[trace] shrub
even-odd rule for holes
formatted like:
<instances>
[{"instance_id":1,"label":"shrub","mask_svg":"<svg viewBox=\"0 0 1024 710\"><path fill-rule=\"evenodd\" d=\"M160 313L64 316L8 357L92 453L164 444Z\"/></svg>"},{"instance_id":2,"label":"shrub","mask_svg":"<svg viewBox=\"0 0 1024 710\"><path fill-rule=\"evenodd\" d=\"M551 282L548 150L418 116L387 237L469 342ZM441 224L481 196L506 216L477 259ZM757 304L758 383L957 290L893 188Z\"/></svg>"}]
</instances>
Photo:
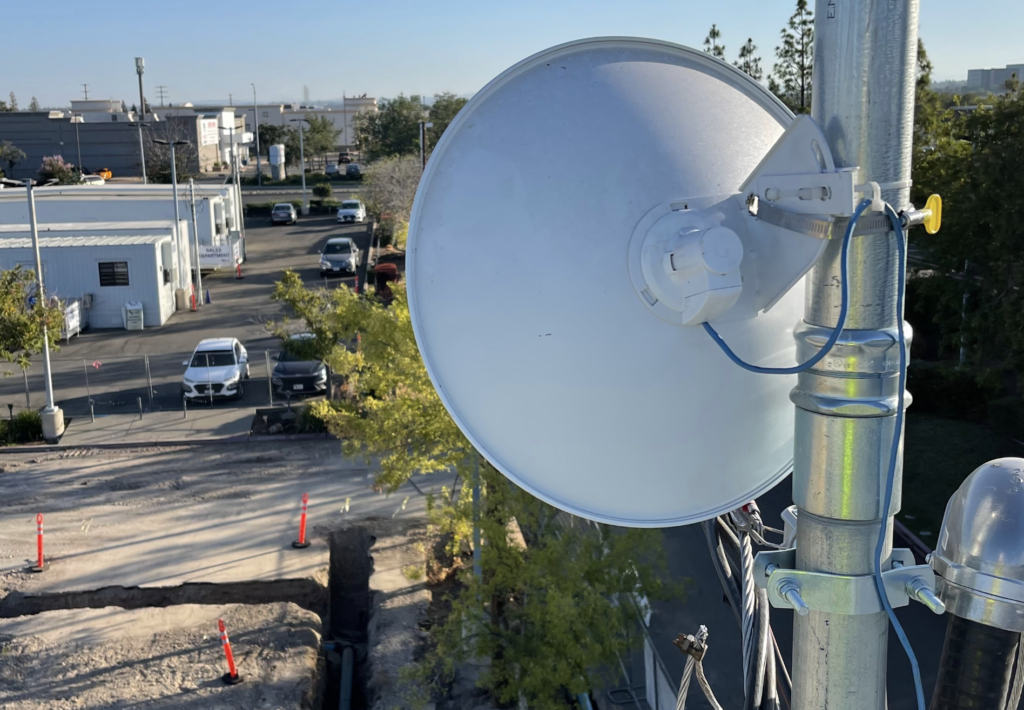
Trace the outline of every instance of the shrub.
<instances>
[{"instance_id":1,"label":"shrub","mask_svg":"<svg viewBox=\"0 0 1024 710\"><path fill-rule=\"evenodd\" d=\"M908 368L907 388L913 396L913 411L927 413L950 418L980 422L985 421L989 414L989 405L1003 394L1003 387L996 372L989 370L974 370L970 368L960 368L948 363L917 362Z\"/></svg>"},{"instance_id":2,"label":"shrub","mask_svg":"<svg viewBox=\"0 0 1024 710\"><path fill-rule=\"evenodd\" d=\"M42 440L43 436L41 416L39 412L32 410L25 410L15 415L12 420L3 421L3 427L0 431L0 439L9 444L21 444L30 443Z\"/></svg>"},{"instance_id":3,"label":"shrub","mask_svg":"<svg viewBox=\"0 0 1024 710\"><path fill-rule=\"evenodd\" d=\"M325 200L331 196L333 191L331 185L327 182L319 182L313 186L313 194L321 200Z\"/></svg>"}]
</instances>

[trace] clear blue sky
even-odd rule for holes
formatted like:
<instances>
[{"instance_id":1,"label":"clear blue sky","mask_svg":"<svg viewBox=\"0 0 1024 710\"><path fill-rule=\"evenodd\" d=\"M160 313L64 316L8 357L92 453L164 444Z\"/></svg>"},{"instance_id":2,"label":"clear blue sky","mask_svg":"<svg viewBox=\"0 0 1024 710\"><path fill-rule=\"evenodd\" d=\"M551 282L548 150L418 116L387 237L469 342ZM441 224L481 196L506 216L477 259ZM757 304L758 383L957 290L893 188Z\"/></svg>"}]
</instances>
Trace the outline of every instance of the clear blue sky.
<instances>
[{"instance_id":1,"label":"clear blue sky","mask_svg":"<svg viewBox=\"0 0 1024 710\"><path fill-rule=\"evenodd\" d=\"M779 31L796 5L794 0L558 0L437 0L430 2L403 0L247 0L243 3L230 0L130 0L7 2L2 7L4 64L0 67L0 99L14 90L23 109L34 94L44 106L62 106L81 95L81 83L89 83L91 98L122 98L130 105L138 100L133 56L146 57L146 97L155 102L157 85L167 85L171 102L235 97L236 102L252 100L250 82L256 83L261 99L299 100L306 84L314 101L364 93L378 97L449 90L471 95L504 68L545 47L588 36L613 35L647 36L699 47L711 23L719 24L730 61L748 36L758 45L765 68L770 69ZM936 80L965 78L967 69L1024 62L1024 45L1019 38L1024 21L1024 2L1005 0L922 0L920 31L935 66Z\"/></svg>"}]
</instances>

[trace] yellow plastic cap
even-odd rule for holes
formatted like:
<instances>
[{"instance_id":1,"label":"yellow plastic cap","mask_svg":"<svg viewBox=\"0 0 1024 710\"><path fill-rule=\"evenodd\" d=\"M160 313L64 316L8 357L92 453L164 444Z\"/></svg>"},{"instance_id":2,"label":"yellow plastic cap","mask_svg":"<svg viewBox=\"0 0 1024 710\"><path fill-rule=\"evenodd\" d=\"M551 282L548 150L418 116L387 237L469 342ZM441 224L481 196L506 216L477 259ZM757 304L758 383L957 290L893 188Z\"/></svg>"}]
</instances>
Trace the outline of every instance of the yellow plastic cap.
<instances>
[{"instance_id":1,"label":"yellow plastic cap","mask_svg":"<svg viewBox=\"0 0 1024 710\"><path fill-rule=\"evenodd\" d=\"M934 234L938 232L941 227L942 213L942 200L940 195L936 194L932 194L926 202L925 209L932 213L925 218L923 223L927 233Z\"/></svg>"}]
</instances>

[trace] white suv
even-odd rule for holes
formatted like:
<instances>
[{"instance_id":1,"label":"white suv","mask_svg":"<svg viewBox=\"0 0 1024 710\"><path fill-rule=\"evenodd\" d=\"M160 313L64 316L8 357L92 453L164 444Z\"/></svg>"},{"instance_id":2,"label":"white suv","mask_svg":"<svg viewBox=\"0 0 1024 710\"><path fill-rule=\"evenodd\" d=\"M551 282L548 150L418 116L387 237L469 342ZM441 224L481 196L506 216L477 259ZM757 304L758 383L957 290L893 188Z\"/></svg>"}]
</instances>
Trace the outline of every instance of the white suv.
<instances>
[{"instance_id":1,"label":"white suv","mask_svg":"<svg viewBox=\"0 0 1024 710\"><path fill-rule=\"evenodd\" d=\"M244 388L242 381L249 378L249 369L247 351L236 338L216 338L201 340L190 359L182 362L187 368L183 376L182 393L187 399L228 397L241 398Z\"/></svg>"},{"instance_id":2,"label":"white suv","mask_svg":"<svg viewBox=\"0 0 1024 710\"><path fill-rule=\"evenodd\" d=\"M337 212L337 223L354 222L363 223L366 218L366 212L365 207L361 201L355 200L344 200L341 204Z\"/></svg>"}]
</instances>

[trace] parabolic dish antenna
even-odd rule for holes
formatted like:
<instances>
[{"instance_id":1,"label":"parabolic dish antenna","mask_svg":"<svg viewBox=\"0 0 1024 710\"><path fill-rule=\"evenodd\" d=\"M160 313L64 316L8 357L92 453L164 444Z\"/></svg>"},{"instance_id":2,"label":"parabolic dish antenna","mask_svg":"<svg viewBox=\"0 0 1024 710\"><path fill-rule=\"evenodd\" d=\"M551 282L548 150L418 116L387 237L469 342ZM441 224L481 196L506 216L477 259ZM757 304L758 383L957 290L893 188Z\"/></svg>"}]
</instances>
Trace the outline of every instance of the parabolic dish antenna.
<instances>
[{"instance_id":1,"label":"parabolic dish antenna","mask_svg":"<svg viewBox=\"0 0 1024 710\"><path fill-rule=\"evenodd\" d=\"M409 294L416 337L430 375L447 409L468 438L500 471L534 495L563 510L600 522L637 527L662 527L696 522L737 507L772 487L791 470L794 411L788 397L796 376L767 377L743 371L728 360L701 327L680 324L678 312L644 290L644 265L639 255L645 239L673 220L733 198L793 120L787 109L762 87L732 67L700 52L658 41L614 38L578 41L542 52L509 69L477 94L450 125L430 159L415 200L408 241ZM733 350L747 361L779 368L796 364L793 330L803 314L804 288L801 281L756 318L711 320ZM728 259L732 236L715 233L704 242L707 270Z\"/></svg>"}]
</instances>

